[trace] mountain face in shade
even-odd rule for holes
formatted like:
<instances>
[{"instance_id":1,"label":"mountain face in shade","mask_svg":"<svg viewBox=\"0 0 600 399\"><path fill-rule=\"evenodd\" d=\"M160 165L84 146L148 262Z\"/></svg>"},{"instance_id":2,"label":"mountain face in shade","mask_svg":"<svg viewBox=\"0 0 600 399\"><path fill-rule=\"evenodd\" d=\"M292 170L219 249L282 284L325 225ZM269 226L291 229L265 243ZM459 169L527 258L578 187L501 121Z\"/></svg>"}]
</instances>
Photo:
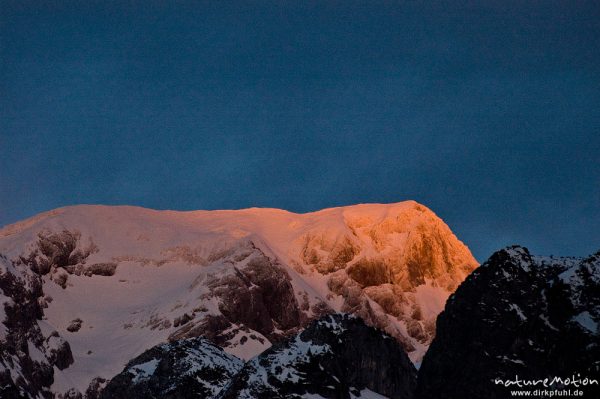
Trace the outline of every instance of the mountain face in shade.
<instances>
[{"instance_id":1,"label":"mountain face in shade","mask_svg":"<svg viewBox=\"0 0 600 399\"><path fill-rule=\"evenodd\" d=\"M108 382L105 388L101 391L100 398L107 399L131 399L162 398L166 399L185 398L214 398L230 380L243 367L243 362L202 338L191 338L160 345L150 349L128 363L123 371Z\"/></svg>"},{"instance_id":2,"label":"mountain face in shade","mask_svg":"<svg viewBox=\"0 0 600 399\"><path fill-rule=\"evenodd\" d=\"M0 287L6 295L11 276L30 275L38 284L34 295L39 306L23 320L11 324L8 313L3 318L9 334L19 334L14 326L28 323L56 345L62 339L72 355L72 363L64 350L56 367L49 367L44 384L53 393L75 395L96 387L120 372L130 360L156 345L202 336L239 358L250 359L276 343L300 331L313 320L335 311L359 315L367 324L383 330L401 344L413 361L419 361L433 337L436 317L450 294L477 265L469 250L432 211L412 201L388 205L376 204L334 208L306 214L297 214L275 209L251 209L235 211L199 211L187 212L157 211L131 207L79 206L58 209L0 229L0 251L10 266ZM16 381L15 367L5 366L5 378Z\"/></svg>"},{"instance_id":3,"label":"mountain face in shade","mask_svg":"<svg viewBox=\"0 0 600 399\"><path fill-rule=\"evenodd\" d=\"M40 276L30 270L16 267L6 257L0 256L0 316L2 320L0 327L0 398L53 398L50 388L53 382L53 369L63 370L69 367L73 362L70 346L54 329L42 320L43 293Z\"/></svg>"},{"instance_id":4,"label":"mountain face in shade","mask_svg":"<svg viewBox=\"0 0 600 399\"><path fill-rule=\"evenodd\" d=\"M302 332L290 340L273 346L262 354L248 362L219 397L223 399L235 399L300 398L304 397L341 399L366 397L411 398L416 384L416 370L406 354L394 339L378 330L368 326L360 318L339 314L333 314L313 322Z\"/></svg>"},{"instance_id":5,"label":"mountain face in shade","mask_svg":"<svg viewBox=\"0 0 600 399\"><path fill-rule=\"evenodd\" d=\"M97 385L98 391L87 390L86 397L108 399L165 398L188 398L192 397L229 399L296 398L411 398L416 385L416 369L397 341L381 331L369 326L355 316L335 313L312 322L300 333L274 345L262 354L245 363L202 338L184 339L153 347L129 362L122 371L109 381L104 381Z\"/></svg>"},{"instance_id":6,"label":"mountain face in shade","mask_svg":"<svg viewBox=\"0 0 600 399\"><path fill-rule=\"evenodd\" d=\"M511 247L493 254L490 259L469 276L447 302L445 309L438 318L436 337L425 357L419 372L417 398L459 399L500 398L510 397L510 390L518 389L514 385L510 388L495 384L494 379L513 380L518 376L520 380L537 380L556 377L567 378L591 378L600 380L600 332L598 328L600 321L600 252L585 259L541 257L531 255L525 247ZM596 385L581 388L586 397L600 397L600 388ZM555 389L564 387L556 384Z\"/></svg>"}]
</instances>

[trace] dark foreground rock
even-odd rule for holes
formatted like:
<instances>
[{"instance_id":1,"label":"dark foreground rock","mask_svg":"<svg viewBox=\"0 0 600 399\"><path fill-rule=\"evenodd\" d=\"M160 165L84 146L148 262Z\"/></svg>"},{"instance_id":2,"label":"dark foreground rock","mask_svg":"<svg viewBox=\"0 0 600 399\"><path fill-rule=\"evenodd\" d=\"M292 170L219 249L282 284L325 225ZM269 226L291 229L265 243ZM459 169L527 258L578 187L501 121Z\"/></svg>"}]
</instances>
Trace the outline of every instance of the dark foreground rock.
<instances>
[{"instance_id":1,"label":"dark foreground rock","mask_svg":"<svg viewBox=\"0 0 600 399\"><path fill-rule=\"evenodd\" d=\"M101 392L100 398L113 399L162 398L166 399L201 398L214 398L229 381L243 366L243 362L237 358L226 353L221 349L203 338L191 338L153 347L128 363L123 371L112 379Z\"/></svg>"},{"instance_id":2,"label":"dark foreground rock","mask_svg":"<svg viewBox=\"0 0 600 399\"><path fill-rule=\"evenodd\" d=\"M313 397L336 398L367 397L369 391L391 398L406 399L412 398L416 382L416 370L406 354L396 340L376 329L368 326L360 319L350 315L334 314L313 322L302 332L290 340L274 346L246 364L242 371L236 375L226 390L219 397L223 399L244 398L270 399L279 398L299 398L304 396L319 395Z\"/></svg>"},{"instance_id":3,"label":"dark foreground rock","mask_svg":"<svg viewBox=\"0 0 600 399\"><path fill-rule=\"evenodd\" d=\"M586 378L600 380L600 338L598 328L600 320L600 252L586 259L541 257L532 256L525 247L512 247L497 252L484 264L472 273L450 298L437 321L436 337L425 357L419 372L417 398L424 399L497 399L511 397L511 390L520 389L514 385L507 387L495 383L495 379L510 380L540 380L557 377L581 380L581 384L555 384L547 388L541 383L527 390L578 389L584 392L584 397L600 397L599 385L584 385Z\"/></svg>"},{"instance_id":4,"label":"dark foreground rock","mask_svg":"<svg viewBox=\"0 0 600 399\"><path fill-rule=\"evenodd\" d=\"M55 331L44 334L37 322L43 318L43 290L40 276L28 268L14 263L0 253L0 398L6 399L19 398L53 398L54 394L49 390L54 381L54 369L64 370L74 362L69 344Z\"/></svg>"}]
</instances>

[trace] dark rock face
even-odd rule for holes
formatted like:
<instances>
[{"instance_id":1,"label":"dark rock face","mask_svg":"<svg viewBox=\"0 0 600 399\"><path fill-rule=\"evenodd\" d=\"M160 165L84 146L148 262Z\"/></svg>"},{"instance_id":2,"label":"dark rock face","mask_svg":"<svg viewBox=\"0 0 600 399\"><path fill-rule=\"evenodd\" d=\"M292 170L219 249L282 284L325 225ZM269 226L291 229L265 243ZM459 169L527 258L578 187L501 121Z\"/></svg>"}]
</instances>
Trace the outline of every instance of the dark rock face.
<instances>
[{"instance_id":1,"label":"dark rock face","mask_svg":"<svg viewBox=\"0 0 600 399\"><path fill-rule=\"evenodd\" d=\"M250 338L264 343L265 339L253 334L252 331L256 331L273 343L295 333L309 321L302 311L296 298L289 274L281 265L267 256L250 241L239 250L225 255L225 260L234 266L224 274L209 275L205 283L211 292L202 295L202 300L218 299L221 315L206 315L186 314L173 320L173 325L179 328L170 335L169 341L175 341L185 338L201 336L222 347L229 347L228 342L241 332ZM328 312L325 308L321 312Z\"/></svg>"},{"instance_id":2,"label":"dark rock face","mask_svg":"<svg viewBox=\"0 0 600 399\"><path fill-rule=\"evenodd\" d=\"M80 330L83 322L81 319L77 318L70 322L69 326L67 326L67 331L72 332L76 332Z\"/></svg>"},{"instance_id":3,"label":"dark rock face","mask_svg":"<svg viewBox=\"0 0 600 399\"><path fill-rule=\"evenodd\" d=\"M82 274L86 276L98 275L101 276L112 276L115 274L118 264L114 262L108 262L106 263L98 263L84 266L79 269L75 268L74 273L77 275Z\"/></svg>"},{"instance_id":4,"label":"dark rock face","mask_svg":"<svg viewBox=\"0 0 600 399\"><path fill-rule=\"evenodd\" d=\"M115 274L118 264L114 262L100 263L87 265L86 260L92 254L99 250L92 240L86 245L82 244L81 235L78 231L64 230L60 232L40 232L35 246L27 255L22 255L19 260L20 264L27 265L31 270L40 275L50 274L52 280L63 288L67 287L68 278L70 274L89 276L95 275L104 276L111 276Z\"/></svg>"},{"instance_id":5,"label":"dark rock face","mask_svg":"<svg viewBox=\"0 0 600 399\"><path fill-rule=\"evenodd\" d=\"M245 364L204 338L190 338L156 346L129 362L123 371L108 382L100 379L93 381L86 393L86 398L120 399L155 398L186 398L193 397L226 399L235 398L298 398L308 394L314 394L324 398L348 399L354 397L368 396L368 392L375 392L388 398L411 399L416 385L416 370L396 340L379 330L368 326L360 319L354 316L333 313L311 323L304 331L287 341L277 344L258 357Z\"/></svg>"},{"instance_id":6,"label":"dark rock face","mask_svg":"<svg viewBox=\"0 0 600 399\"><path fill-rule=\"evenodd\" d=\"M60 336L57 331L53 331L48 338L45 339L44 346L46 357L50 363L56 366L59 370L63 370L69 367L74 361L69 343Z\"/></svg>"},{"instance_id":7,"label":"dark rock face","mask_svg":"<svg viewBox=\"0 0 600 399\"><path fill-rule=\"evenodd\" d=\"M313 322L302 332L288 341L275 345L256 358L248 362L242 370L235 377L220 397L224 399L243 398L298 398L308 394L316 394L324 398L350 398L350 395L359 396L361 391L370 390L391 398L412 398L416 383L416 370L399 344L391 337L377 329L368 326L359 318L347 315L333 314Z\"/></svg>"},{"instance_id":8,"label":"dark rock face","mask_svg":"<svg viewBox=\"0 0 600 399\"><path fill-rule=\"evenodd\" d=\"M261 254L248 262L244 268L235 268L235 274L213 281L209 285L215 295L222 299L219 309L230 321L238 322L268 337L272 334L275 327L280 327L283 331L300 325L300 314L298 306L289 277L283 269L273 264L269 258Z\"/></svg>"},{"instance_id":9,"label":"dark rock face","mask_svg":"<svg viewBox=\"0 0 600 399\"><path fill-rule=\"evenodd\" d=\"M531 256L526 248L512 247L494 253L488 261L469 276L448 301L444 311L438 316L436 336L419 370L417 398L495 399L510 397L510 391L520 388L495 385L494 379L511 380L536 380L555 377L568 378L591 378L600 380L600 338L598 328L600 320L600 252L586 259L538 257ZM599 385L580 387L586 397L600 397ZM558 385L548 388L539 385L531 389L562 389ZM576 388L572 385L564 388Z\"/></svg>"},{"instance_id":10,"label":"dark rock face","mask_svg":"<svg viewBox=\"0 0 600 399\"><path fill-rule=\"evenodd\" d=\"M202 398L214 398L232 377L236 373L242 368L243 362L233 356L229 355L203 338L192 338L153 347L128 363L123 371L112 379L101 392L99 398L110 399L163 398L168 399L197 397ZM90 396L100 388L96 385L95 389L90 388Z\"/></svg>"},{"instance_id":11,"label":"dark rock face","mask_svg":"<svg viewBox=\"0 0 600 399\"><path fill-rule=\"evenodd\" d=\"M43 317L42 301L43 295L41 277L24 266L14 264L0 254L0 304L2 308L3 319L0 326L0 397L5 398L37 397L52 398L53 396L49 389L54 380L54 365L59 369L65 369L74 362L69 345L55 330L47 337L43 335L37 322Z\"/></svg>"},{"instance_id":12,"label":"dark rock face","mask_svg":"<svg viewBox=\"0 0 600 399\"><path fill-rule=\"evenodd\" d=\"M22 263L29 265L33 270L39 274L44 275L50 272L53 267L67 268L82 263L89 255L98 249L92 243L85 249L78 248L81 236L80 232L72 232L68 230L60 232L40 232L38 235L37 247L26 256L21 257Z\"/></svg>"},{"instance_id":13,"label":"dark rock face","mask_svg":"<svg viewBox=\"0 0 600 399\"><path fill-rule=\"evenodd\" d=\"M108 382L105 378L96 377L91 382L86 390L84 398L89 399L99 399L102 391L105 387Z\"/></svg>"}]
</instances>

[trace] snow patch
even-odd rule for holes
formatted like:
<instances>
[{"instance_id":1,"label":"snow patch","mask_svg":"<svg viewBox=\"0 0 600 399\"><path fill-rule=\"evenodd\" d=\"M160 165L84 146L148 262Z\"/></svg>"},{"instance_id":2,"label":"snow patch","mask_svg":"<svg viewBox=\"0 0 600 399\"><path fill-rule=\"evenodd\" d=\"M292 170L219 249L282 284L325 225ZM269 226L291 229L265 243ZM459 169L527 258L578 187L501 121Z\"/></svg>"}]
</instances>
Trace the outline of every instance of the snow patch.
<instances>
[{"instance_id":1,"label":"snow patch","mask_svg":"<svg viewBox=\"0 0 600 399\"><path fill-rule=\"evenodd\" d=\"M426 278L426 283L416 287L415 299L421 310L423 317L425 320L436 317L444 308L446 302L450 294L450 292L434 284L432 280Z\"/></svg>"},{"instance_id":2,"label":"snow patch","mask_svg":"<svg viewBox=\"0 0 600 399\"><path fill-rule=\"evenodd\" d=\"M598 324L593 320L592 315L587 311L585 311L573 317L573 320L579 324L580 326L594 334L597 334L598 330Z\"/></svg>"},{"instance_id":3,"label":"snow patch","mask_svg":"<svg viewBox=\"0 0 600 399\"><path fill-rule=\"evenodd\" d=\"M150 378L154 373L159 363L159 359L153 359L141 364L130 367L128 371L136 376L134 378L131 382L136 383L143 379Z\"/></svg>"},{"instance_id":4,"label":"snow patch","mask_svg":"<svg viewBox=\"0 0 600 399\"><path fill-rule=\"evenodd\" d=\"M509 307L510 310L514 310L517 314L521 321L526 321L527 319L527 318L522 311L519 306L513 303L514 304L510 304Z\"/></svg>"}]
</instances>

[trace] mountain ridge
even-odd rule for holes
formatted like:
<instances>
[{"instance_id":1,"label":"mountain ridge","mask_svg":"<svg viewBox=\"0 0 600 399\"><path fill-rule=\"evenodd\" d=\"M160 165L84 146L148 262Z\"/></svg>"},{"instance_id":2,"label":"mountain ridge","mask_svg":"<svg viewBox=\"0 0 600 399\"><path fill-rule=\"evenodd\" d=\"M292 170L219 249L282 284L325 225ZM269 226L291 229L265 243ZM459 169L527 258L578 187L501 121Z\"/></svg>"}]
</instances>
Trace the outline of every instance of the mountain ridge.
<instances>
[{"instance_id":1,"label":"mountain ridge","mask_svg":"<svg viewBox=\"0 0 600 399\"><path fill-rule=\"evenodd\" d=\"M207 211L157 211L139 207L85 205L59 208L0 229L0 251L19 267L38 272L43 285L44 319L69 342L74 358L73 365L58 373L52 389L60 393L74 387L82 393L93 378L110 378L128 361L148 348L163 342L202 335L234 355L247 359L261 352L275 342L297 332L311 320L333 312L353 313L394 337L417 364L434 336L435 317L442 310L446 298L478 264L468 249L431 210L413 200L391 204L363 204L300 214L271 208Z\"/></svg>"}]
</instances>

